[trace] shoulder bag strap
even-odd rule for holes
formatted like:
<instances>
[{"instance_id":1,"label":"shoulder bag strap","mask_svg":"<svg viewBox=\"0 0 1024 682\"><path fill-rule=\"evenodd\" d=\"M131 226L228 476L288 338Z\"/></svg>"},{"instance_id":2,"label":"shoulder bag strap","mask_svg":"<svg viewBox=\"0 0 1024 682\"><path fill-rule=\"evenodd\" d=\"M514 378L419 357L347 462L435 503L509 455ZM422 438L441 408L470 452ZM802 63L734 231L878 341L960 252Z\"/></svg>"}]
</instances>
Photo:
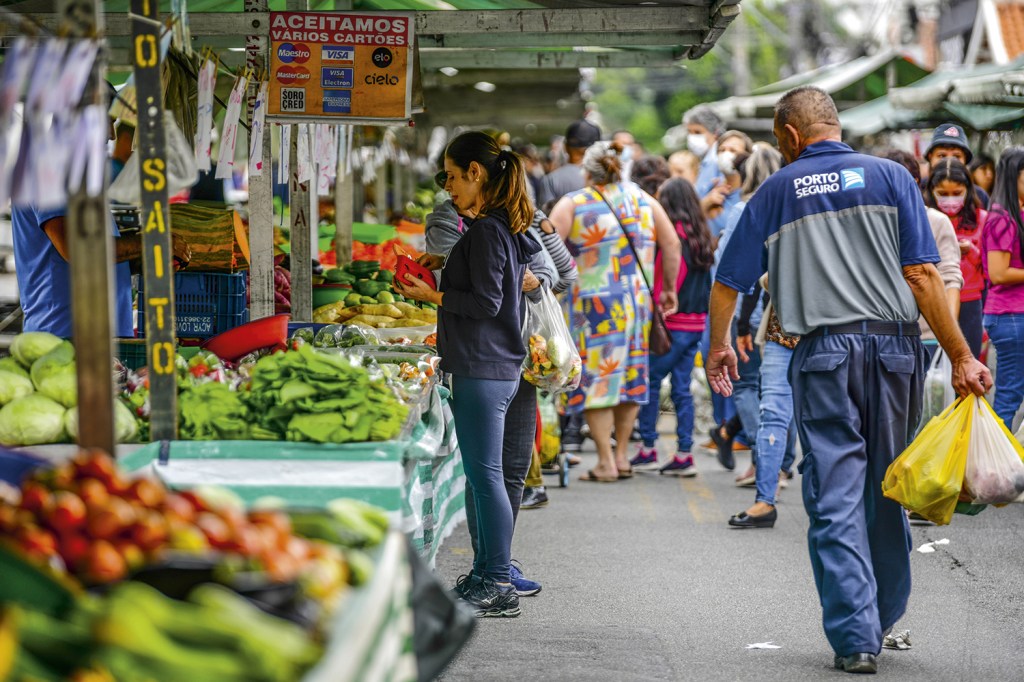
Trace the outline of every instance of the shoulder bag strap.
<instances>
[{"instance_id":1,"label":"shoulder bag strap","mask_svg":"<svg viewBox=\"0 0 1024 682\"><path fill-rule=\"evenodd\" d=\"M608 200L596 187L592 187L593 191L598 194L601 198L608 206L613 216L626 238L631 251L633 253L637 266L641 272L644 283L651 297L653 307L657 309L657 301L655 300L653 292L646 276L646 271L630 236L623 225L614 206Z\"/></svg>"}]
</instances>

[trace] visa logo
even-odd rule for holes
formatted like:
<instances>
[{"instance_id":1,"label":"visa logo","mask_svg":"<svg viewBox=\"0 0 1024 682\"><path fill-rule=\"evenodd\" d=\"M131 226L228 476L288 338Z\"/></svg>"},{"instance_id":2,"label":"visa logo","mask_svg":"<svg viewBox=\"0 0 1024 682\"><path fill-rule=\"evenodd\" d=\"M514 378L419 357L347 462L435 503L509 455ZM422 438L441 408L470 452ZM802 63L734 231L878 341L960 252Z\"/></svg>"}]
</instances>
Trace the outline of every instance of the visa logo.
<instances>
[{"instance_id":1,"label":"visa logo","mask_svg":"<svg viewBox=\"0 0 1024 682\"><path fill-rule=\"evenodd\" d=\"M351 62L354 60L354 47L350 46L340 46L326 45L322 47L322 61Z\"/></svg>"}]
</instances>

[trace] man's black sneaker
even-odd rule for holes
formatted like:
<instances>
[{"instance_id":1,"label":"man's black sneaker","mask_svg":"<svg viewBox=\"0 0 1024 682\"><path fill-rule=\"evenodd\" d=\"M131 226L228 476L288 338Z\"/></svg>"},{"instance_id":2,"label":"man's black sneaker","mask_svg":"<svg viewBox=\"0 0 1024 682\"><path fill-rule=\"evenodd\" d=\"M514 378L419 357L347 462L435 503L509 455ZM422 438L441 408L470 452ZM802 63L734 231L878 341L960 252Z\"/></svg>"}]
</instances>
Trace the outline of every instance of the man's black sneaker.
<instances>
[{"instance_id":1,"label":"man's black sneaker","mask_svg":"<svg viewBox=\"0 0 1024 682\"><path fill-rule=\"evenodd\" d=\"M521 613L518 594L513 584L499 585L490 579L482 579L472 584L462 598L469 606L473 608L477 617L518 617Z\"/></svg>"},{"instance_id":2,"label":"man's black sneaker","mask_svg":"<svg viewBox=\"0 0 1024 682\"><path fill-rule=\"evenodd\" d=\"M455 586L452 591L459 599L463 599L465 595L474 584L481 580L473 574L472 569L469 574L463 575L458 578Z\"/></svg>"},{"instance_id":3,"label":"man's black sneaker","mask_svg":"<svg viewBox=\"0 0 1024 682\"><path fill-rule=\"evenodd\" d=\"M876 674L877 670L877 660L875 655L870 653L858 653L847 656L835 656L834 663L834 668L848 673L859 674Z\"/></svg>"},{"instance_id":4,"label":"man's black sneaker","mask_svg":"<svg viewBox=\"0 0 1024 682\"><path fill-rule=\"evenodd\" d=\"M530 487L525 488L520 508L524 510L542 508L548 506L549 500L544 486Z\"/></svg>"}]
</instances>

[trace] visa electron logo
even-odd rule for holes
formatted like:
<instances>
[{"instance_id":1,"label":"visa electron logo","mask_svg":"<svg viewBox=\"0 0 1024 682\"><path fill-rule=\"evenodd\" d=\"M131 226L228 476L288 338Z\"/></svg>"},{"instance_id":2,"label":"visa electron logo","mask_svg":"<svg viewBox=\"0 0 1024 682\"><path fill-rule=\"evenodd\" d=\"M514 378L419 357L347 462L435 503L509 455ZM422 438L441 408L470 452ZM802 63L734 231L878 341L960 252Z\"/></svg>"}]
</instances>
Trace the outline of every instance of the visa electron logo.
<instances>
[{"instance_id":1,"label":"visa electron logo","mask_svg":"<svg viewBox=\"0 0 1024 682\"><path fill-rule=\"evenodd\" d=\"M793 180L797 199L813 195L829 194L840 191L866 187L865 177L863 168L843 169L840 173L834 172L806 175Z\"/></svg>"},{"instance_id":2,"label":"visa electron logo","mask_svg":"<svg viewBox=\"0 0 1024 682\"><path fill-rule=\"evenodd\" d=\"M311 55L310 50L307 45L300 43L295 44L289 43L282 43L278 48L277 55L279 60L284 63L290 63L294 62L301 63L308 61Z\"/></svg>"}]
</instances>

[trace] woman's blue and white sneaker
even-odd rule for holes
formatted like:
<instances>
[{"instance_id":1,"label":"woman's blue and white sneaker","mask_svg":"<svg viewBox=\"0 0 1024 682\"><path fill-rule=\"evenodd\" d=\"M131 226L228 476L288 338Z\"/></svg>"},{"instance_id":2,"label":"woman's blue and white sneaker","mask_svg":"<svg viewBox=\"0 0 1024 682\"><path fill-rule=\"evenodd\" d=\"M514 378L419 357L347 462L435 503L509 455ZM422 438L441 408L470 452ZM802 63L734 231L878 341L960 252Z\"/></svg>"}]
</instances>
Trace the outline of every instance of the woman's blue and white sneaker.
<instances>
[{"instance_id":1,"label":"woman's blue and white sneaker","mask_svg":"<svg viewBox=\"0 0 1024 682\"><path fill-rule=\"evenodd\" d=\"M695 465L692 455L688 454L683 455L677 454L672 460L660 469L660 474L684 477L693 477L697 475L697 471Z\"/></svg>"},{"instance_id":2,"label":"woman's blue and white sneaker","mask_svg":"<svg viewBox=\"0 0 1024 682\"><path fill-rule=\"evenodd\" d=\"M653 447L649 449L640 446L637 455L630 460L630 465L634 470L641 471L651 471L658 470L658 456L657 449Z\"/></svg>"},{"instance_id":3,"label":"woman's blue and white sneaker","mask_svg":"<svg viewBox=\"0 0 1024 682\"><path fill-rule=\"evenodd\" d=\"M462 598L472 608L477 617L516 617L520 615L519 597L513 585L499 585L490 579L481 579L473 584Z\"/></svg>"},{"instance_id":4,"label":"woman's blue and white sneaker","mask_svg":"<svg viewBox=\"0 0 1024 682\"><path fill-rule=\"evenodd\" d=\"M517 562L513 562L510 567L510 576L512 585L514 586L518 595L522 597L533 596L537 594L541 591L542 587L540 583L525 578Z\"/></svg>"}]
</instances>

